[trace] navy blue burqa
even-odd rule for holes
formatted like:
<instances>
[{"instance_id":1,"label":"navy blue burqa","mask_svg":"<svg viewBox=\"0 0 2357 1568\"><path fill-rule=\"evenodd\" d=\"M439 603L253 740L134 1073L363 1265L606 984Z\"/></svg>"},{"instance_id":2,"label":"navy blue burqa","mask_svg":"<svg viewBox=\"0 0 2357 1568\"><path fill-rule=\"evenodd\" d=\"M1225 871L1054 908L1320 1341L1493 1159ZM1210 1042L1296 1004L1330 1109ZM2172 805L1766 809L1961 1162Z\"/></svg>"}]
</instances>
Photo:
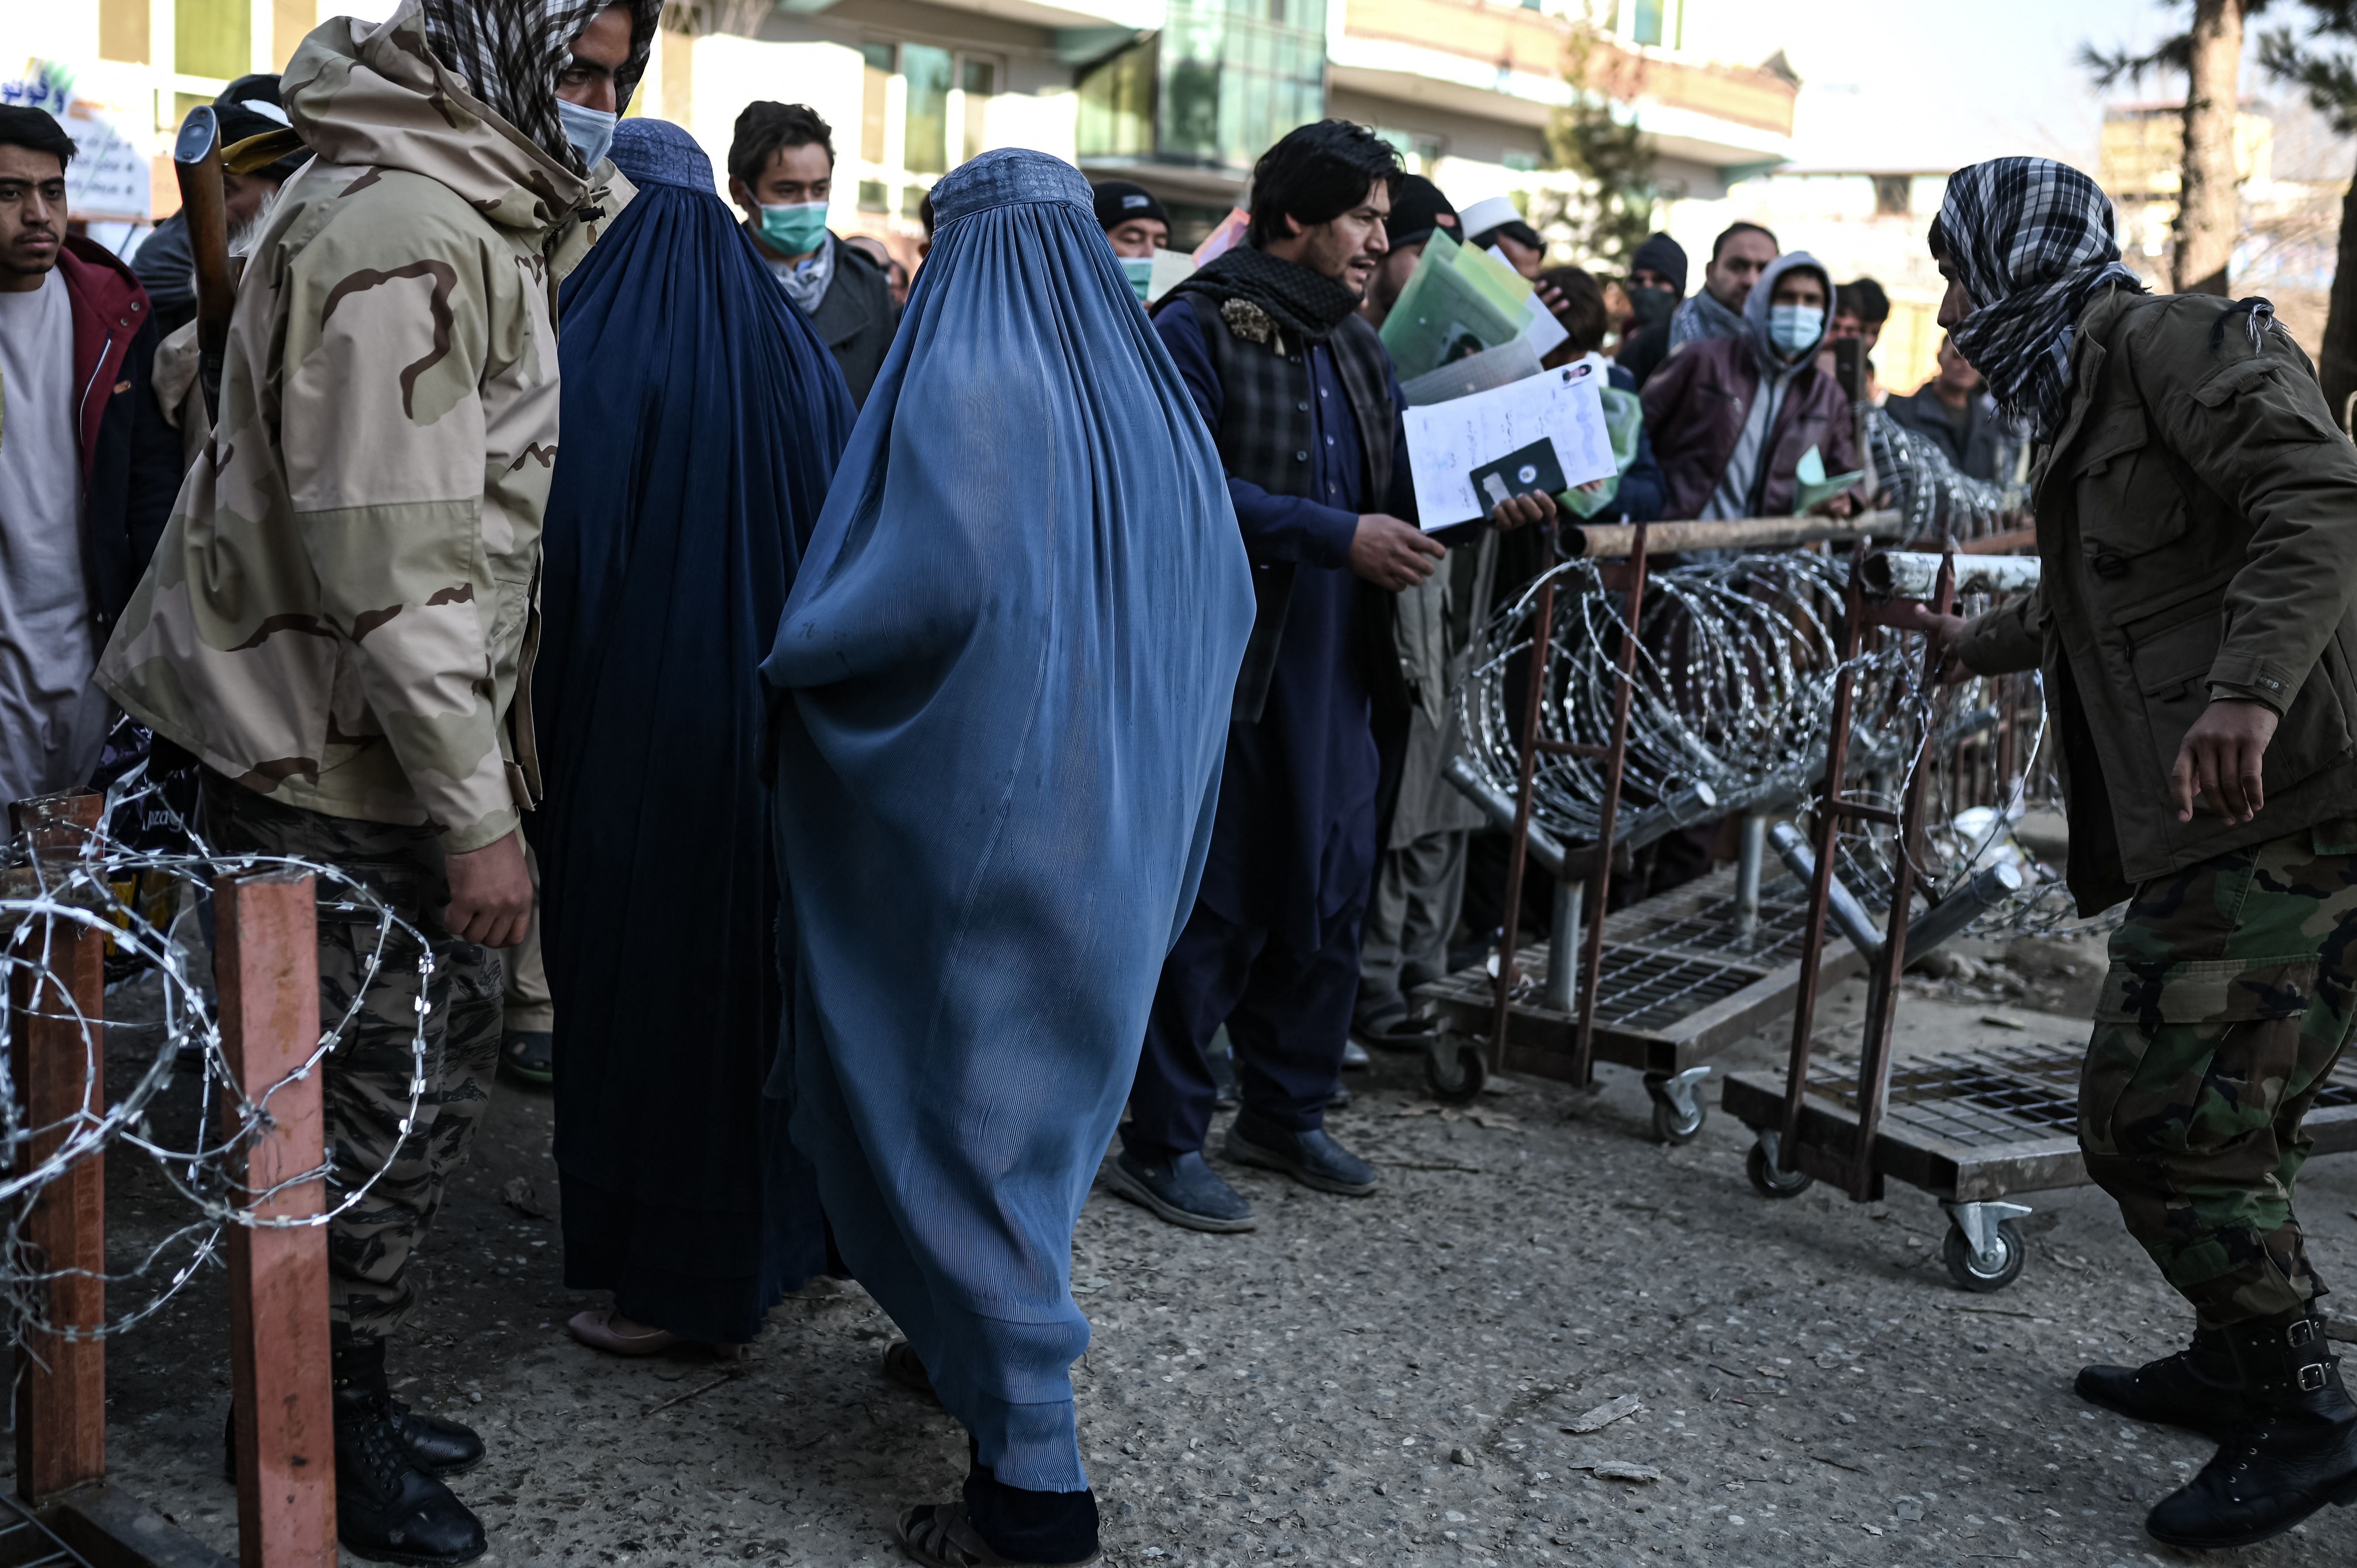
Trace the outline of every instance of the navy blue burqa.
<instances>
[{"instance_id":1,"label":"navy blue burqa","mask_svg":"<svg viewBox=\"0 0 2357 1568\"><path fill-rule=\"evenodd\" d=\"M779 893L768 844L771 798L762 780L765 694L757 672L855 414L838 369L804 316L787 301L715 192L709 163L678 126L636 118L619 127L612 156L640 190L565 283L561 295L562 438L546 517L542 635L533 695L548 798L527 820L543 870L543 940L555 1013L556 1135L568 1286L611 1289L622 1314L698 1340L749 1341L770 1305L823 1266L823 1234L813 1187L762 1087L772 1065L781 1004L771 941Z\"/></svg>"},{"instance_id":2,"label":"navy blue burqa","mask_svg":"<svg viewBox=\"0 0 2357 1568\"><path fill-rule=\"evenodd\" d=\"M901 1328L999 1483L1033 1492L1082 1491L1069 1367L1087 1345L1088 1324L1070 1294L1071 1234L1130 1085L1158 971L1190 907L1209 839L1233 685L1254 615L1248 567L1212 442L1094 220L1090 188L1068 164L1011 149L972 159L933 187L937 238L855 433L762 673L780 691L778 839L790 896L793 1004L780 1081L845 1260Z\"/></svg>"}]
</instances>

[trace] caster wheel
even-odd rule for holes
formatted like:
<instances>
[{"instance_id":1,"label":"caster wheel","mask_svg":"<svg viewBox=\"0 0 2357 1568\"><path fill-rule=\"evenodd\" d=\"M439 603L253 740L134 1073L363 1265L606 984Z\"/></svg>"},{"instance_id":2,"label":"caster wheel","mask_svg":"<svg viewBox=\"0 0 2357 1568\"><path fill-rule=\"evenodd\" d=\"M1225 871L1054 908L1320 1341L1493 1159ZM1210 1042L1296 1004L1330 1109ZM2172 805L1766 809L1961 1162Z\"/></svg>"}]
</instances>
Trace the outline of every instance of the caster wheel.
<instances>
[{"instance_id":1,"label":"caster wheel","mask_svg":"<svg viewBox=\"0 0 2357 1568\"><path fill-rule=\"evenodd\" d=\"M1470 1103L1479 1096L1487 1083L1488 1067L1480 1046L1458 1036L1443 1036L1428 1049L1426 1059L1426 1083L1433 1096L1446 1104L1458 1105Z\"/></svg>"},{"instance_id":2,"label":"caster wheel","mask_svg":"<svg viewBox=\"0 0 2357 1568\"><path fill-rule=\"evenodd\" d=\"M1951 1225L1943 1245L1943 1260L1952 1280L1962 1289L1981 1294L2003 1290L2019 1276L2029 1257L2026 1240L2016 1222L2007 1219L1998 1225L1996 1234L1999 1260L1994 1269L1976 1255L1961 1228Z\"/></svg>"},{"instance_id":3,"label":"caster wheel","mask_svg":"<svg viewBox=\"0 0 2357 1568\"><path fill-rule=\"evenodd\" d=\"M1747 1155L1746 1172L1752 1186L1762 1197L1782 1199L1797 1197L1813 1186L1815 1178L1805 1172L1785 1172L1779 1169L1770 1144L1764 1141L1755 1143Z\"/></svg>"},{"instance_id":4,"label":"caster wheel","mask_svg":"<svg viewBox=\"0 0 2357 1568\"><path fill-rule=\"evenodd\" d=\"M1654 1133L1659 1141L1673 1146L1691 1143L1701 1132L1707 1119L1708 1108L1697 1099L1690 1099L1689 1104L1683 1108L1659 1083L1649 1079L1646 1086L1652 1103L1652 1117Z\"/></svg>"}]
</instances>

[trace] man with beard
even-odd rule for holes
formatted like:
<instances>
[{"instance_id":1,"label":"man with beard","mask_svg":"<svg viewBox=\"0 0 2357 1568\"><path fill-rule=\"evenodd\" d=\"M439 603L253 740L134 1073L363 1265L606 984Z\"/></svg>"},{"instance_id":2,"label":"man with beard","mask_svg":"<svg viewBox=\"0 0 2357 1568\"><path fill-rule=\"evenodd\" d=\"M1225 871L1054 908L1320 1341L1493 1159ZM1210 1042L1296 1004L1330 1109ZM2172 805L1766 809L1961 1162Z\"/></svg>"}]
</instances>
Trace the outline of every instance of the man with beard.
<instances>
[{"instance_id":1,"label":"man with beard","mask_svg":"<svg viewBox=\"0 0 2357 1568\"><path fill-rule=\"evenodd\" d=\"M1335 1095L1359 978L1361 922L1375 869L1383 758L1376 736L1404 737L1408 697L1392 633L1392 594L1426 580L1447 550L1415 525L1398 381L1377 333L1357 311L1389 248L1384 225L1403 177L1395 150L1362 126L1330 119L1290 132L1256 166L1247 240L1177 286L1154 323L1214 435L1253 569L1258 610L1235 693L1211 849L1192 913L1161 972L1121 1152L1106 1167L1111 1187L1173 1224L1222 1232L1252 1229L1251 1208L1202 1159L1215 1091L1204 1047L1224 1022L1235 1053L1243 1107L1225 1141L1228 1157L1285 1173L1318 1190L1359 1197L1374 1190L1375 1171L1323 1132L1323 1111ZM1534 495L1503 502L1497 521L1508 525L1552 514L1552 499Z\"/></svg>"},{"instance_id":2,"label":"man with beard","mask_svg":"<svg viewBox=\"0 0 2357 1568\"><path fill-rule=\"evenodd\" d=\"M556 452L559 391L551 291L600 225L591 178L651 44L659 0L406 0L382 25L336 17L304 40L281 80L290 124L317 157L284 188L241 276L214 431L100 665L99 682L130 714L203 764L200 822L218 849L323 862L366 886L406 924L378 953L374 914L329 879L318 888L321 1016L348 1022L325 1069L338 1531L355 1555L413 1563L463 1563L487 1550L481 1525L437 1477L478 1464L483 1444L468 1428L410 1412L389 1395L384 1344L415 1305L411 1262L484 1109L500 1031L499 950L520 935L533 902L517 823L540 791L523 671L536 629L541 521ZM421 982L414 930L431 947L431 980Z\"/></svg>"},{"instance_id":3,"label":"man with beard","mask_svg":"<svg viewBox=\"0 0 2357 1568\"><path fill-rule=\"evenodd\" d=\"M2068 883L2083 914L2126 901L2083 1072L2077 1128L2090 1175L2118 1201L2126 1227L2197 1314L2190 1348L2139 1368L2088 1366L2077 1377L2081 1396L2131 1417L2209 1433L2222 1444L2210 1464L2148 1514L2148 1532L2179 1549L2238 1547L2285 1532L2327 1504L2357 1502L2357 1419L2315 1302L2323 1293L2292 1209L2293 1185L2311 1144L2300 1126L2348 1042L2357 986L2357 463L2302 353L2263 298L2148 295L2118 256L2111 201L2086 174L2050 160L2010 156L1953 175L1930 247L1949 286L1938 319L2005 409L2038 443L2031 481L2044 575L2038 590L1972 621L1916 612L1975 673L2040 670L2061 744L2071 830Z\"/></svg>"}]
</instances>

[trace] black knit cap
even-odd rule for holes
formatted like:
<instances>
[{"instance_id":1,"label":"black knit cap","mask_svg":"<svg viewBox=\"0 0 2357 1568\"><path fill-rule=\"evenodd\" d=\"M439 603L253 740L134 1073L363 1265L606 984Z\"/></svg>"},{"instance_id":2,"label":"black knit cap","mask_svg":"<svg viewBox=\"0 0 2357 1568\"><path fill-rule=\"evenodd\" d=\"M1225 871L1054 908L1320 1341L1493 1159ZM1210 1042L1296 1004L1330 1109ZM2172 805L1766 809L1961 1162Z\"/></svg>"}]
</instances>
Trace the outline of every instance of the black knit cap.
<instances>
[{"instance_id":1,"label":"black knit cap","mask_svg":"<svg viewBox=\"0 0 2357 1568\"><path fill-rule=\"evenodd\" d=\"M253 73L236 79L213 101L223 148L252 137L288 129L290 124L281 105L280 77L271 73ZM308 152L297 152L253 172L282 185L308 159Z\"/></svg>"},{"instance_id":2,"label":"black knit cap","mask_svg":"<svg viewBox=\"0 0 2357 1568\"><path fill-rule=\"evenodd\" d=\"M1631 270L1641 269L1649 270L1672 282L1682 298L1684 293L1688 268L1688 258L1682 247L1666 233L1656 232L1638 247L1631 262Z\"/></svg>"},{"instance_id":3,"label":"black knit cap","mask_svg":"<svg viewBox=\"0 0 2357 1568\"><path fill-rule=\"evenodd\" d=\"M1157 197L1144 187L1131 182L1114 180L1093 186L1094 211L1102 228L1108 231L1122 223L1140 219L1148 219L1169 223L1168 214Z\"/></svg>"},{"instance_id":4,"label":"black knit cap","mask_svg":"<svg viewBox=\"0 0 2357 1568\"><path fill-rule=\"evenodd\" d=\"M1403 180L1385 222L1388 243L1394 248L1426 242L1437 226L1446 231L1454 239L1462 239L1458 211L1435 184L1422 176L1409 175Z\"/></svg>"}]
</instances>

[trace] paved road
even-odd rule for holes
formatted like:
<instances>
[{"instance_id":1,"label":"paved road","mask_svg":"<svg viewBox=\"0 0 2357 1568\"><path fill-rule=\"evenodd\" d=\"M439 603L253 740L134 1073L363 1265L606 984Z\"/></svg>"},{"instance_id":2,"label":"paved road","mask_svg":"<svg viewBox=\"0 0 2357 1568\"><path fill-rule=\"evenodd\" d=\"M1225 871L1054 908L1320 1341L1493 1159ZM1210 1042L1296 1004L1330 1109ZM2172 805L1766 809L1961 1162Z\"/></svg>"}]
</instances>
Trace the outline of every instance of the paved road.
<instances>
[{"instance_id":1,"label":"paved road","mask_svg":"<svg viewBox=\"0 0 2357 1568\"><path fill-rule=\"evenodd\" d=\"M2207 1456L2194 1436L2136 1427L2080 1404L2068 1384L2083 1360L2146 1359L2179 1342L2188 1320L2096 1193L2040 1199L2029 1272L1996 1297L1953 1289L1938 1259L1945 1219L1920 1193L1857 1208L1819 1188L1783 1204L1755 1197L1740 1173L1748 1135L1718 1117L1684 1148L1650 1144L1642 1093L1618 1072L1596 1096L1528 1084L1458 1116L1424 1101L1407 1064L1385 1061L1334 1128L1383 1166L1384 1190L1359 1202L1315 1195L1251 1170L1231 1171L1264 1219L1256 1234L1208 1238L1168 1228L1100 1190L1076 1236L1075 1286L1098 1331L1079 1379L1084 1446L1106 1514L1109 1563L1140 1564L2139 1564L2179 1561L2141 1534L2143 1509ZM429 1305L393 1364L404 1398L480 1424L493 1456L457 1488L487 1519L498 1563L894 1563L888 1521L902 1503L952 1496L966 1457L954 1424L876 1373L889 1324L857 1288L823 1285L782 1305L749 1363L611 1361L568 1341L555 1223L509 1205L511 1182L554 1207L547 1099L505 1089L432 1247ZM219 1477L223 1294L215 1275L116 1348L111 1363L114 1475L199 1536L233 1552L234 1494ZM2345 1281L2357 1264L2357 1162L2319 1162L2303 1189L2321 1268ZM2233 1562L2272 1568L2357 1562L2357 1516L2338 1511ZM1902 1007L1910 1048L1951 1043L1988 1028L1989 992L1946 1003L1914 986ZM153 1178L127 1167L109 1197L124 1241L167 1214ZM1587 1435L1566 1431L1584 1412L1632 1394L1640 1410ZM2080 1026L2031 1012L2012 1019L2066 1039ZM1658 1471L1659 1480L1598 1479L1597 1465ZM1853 986L1825 1021L1831 1037L1857 1013ZM1762 1039L1737 1057L1766 1063L1783 1042Z\"/></svg>"}]
</instances>

